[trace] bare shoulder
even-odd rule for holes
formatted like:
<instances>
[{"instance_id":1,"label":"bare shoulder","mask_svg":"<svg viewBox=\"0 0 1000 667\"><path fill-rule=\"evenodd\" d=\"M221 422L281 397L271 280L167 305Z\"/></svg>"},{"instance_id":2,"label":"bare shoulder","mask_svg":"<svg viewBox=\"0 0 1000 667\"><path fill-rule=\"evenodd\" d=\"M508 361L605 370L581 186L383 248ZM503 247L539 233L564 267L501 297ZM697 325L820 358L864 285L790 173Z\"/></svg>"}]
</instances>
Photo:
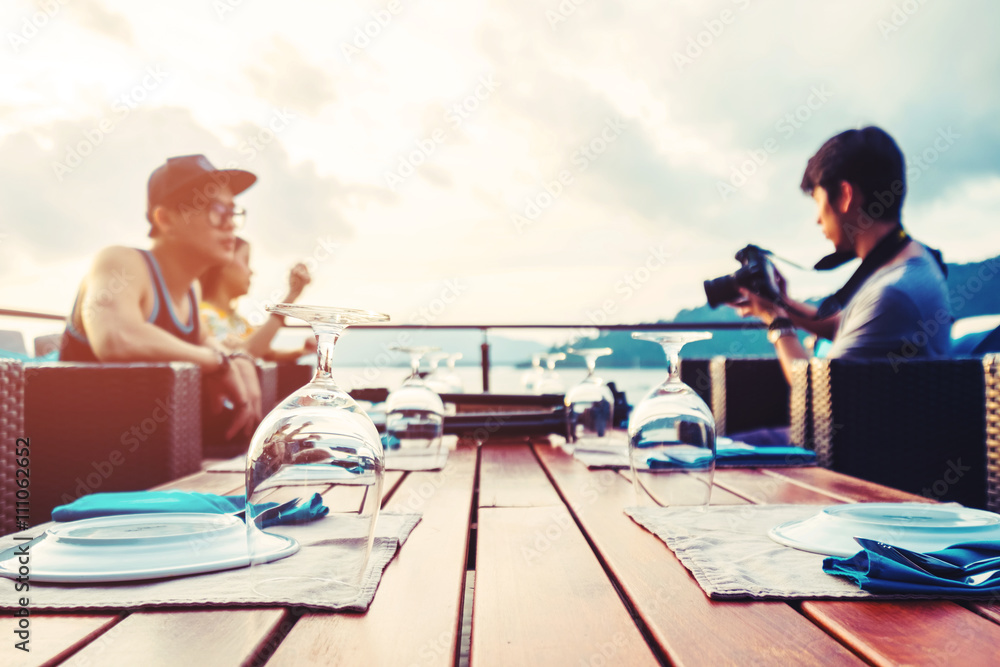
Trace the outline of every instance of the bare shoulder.
<instances>
[{"instance_id":1,"label":"bare shoulder","mask_svg":"<svg viewBox=\"0 0 1000 667\"><path fill-rule=\"evenodd\" d=\"M115 294L126 292L141 295L151 291L152 284L141 253L138 249L122 246L109 246L98 252L94 259L88 278L86 287L91 289L98 285L110 290Z\"/></svg>"},{"instance_id":2,"label":"bare shoulder","mask_svg":"<svg viewBox=\"0 0 1000 667\"><path fill-rule=\"evenodd\" d=\"M124 246L108 246L98 252L94 259L93 266L93 270L100 270L105 268L130 267L141 267L144 261L139 250Z\"/></svg>"}]
</instances>

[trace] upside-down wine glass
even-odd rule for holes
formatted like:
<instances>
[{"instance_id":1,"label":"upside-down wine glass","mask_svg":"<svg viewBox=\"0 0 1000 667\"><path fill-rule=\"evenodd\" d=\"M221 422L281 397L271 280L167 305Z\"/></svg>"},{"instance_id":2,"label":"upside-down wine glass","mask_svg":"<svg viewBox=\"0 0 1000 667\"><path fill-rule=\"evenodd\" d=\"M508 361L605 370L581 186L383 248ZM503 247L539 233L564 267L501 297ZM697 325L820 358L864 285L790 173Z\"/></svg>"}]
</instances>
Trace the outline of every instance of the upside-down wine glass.
<instances>
[{"instance_id":1,"label":"upside-down wine glass","mask_svg":"<svg viewBox=\"0 0 1000 667\"><path fill-rule=\"evenodd\" d=\"M667 358L668 376L664 382L650 391L636 407L630 417L628 429L630 466L637 502L641 505L707 505L710 499L716 458L715 421L710 409L694 391L680 380L679 352L685 343L712 338L710 332L655 332L632 334L633 338L661 344Z\"/></svg>"},{"instance_id":2,"label":"upside-down wine glass","mask_svg":"<svg viewBox=\"0 0 1000 667\"><path fill-rule=\"evenodd\" d=\"M246 460L247 537L253 591L268 598L285 594L290 588L341 591L346 595L357 594L366 571L382 495L384 453L376 427L362 408L334 382L331 372L331 360L337 340L346 327L355 324L389 321L387 314L352 309L284 304L268 306L269 312L309 322L317 339L317 369L312 380L279 403L262 421L251 440ZM316 491L323 493L329 513L310 522L311 530L321 529L323 540L337 549L328 568L277 577L265 562L266 540L261 505L297 498L305 503Z\"/></svg>"},{"instance_id":3,"label":"upside-down wine glass","mask_svg":"<svg viewBox=\"0 0 1000 667\"><path fill-rule=\"evenodd\" d=\"M390 393L386 400L386 430L383 444L390 450L405 450L405 454L419 454L438 455L442 442L445 407L440 397L420 376L419 371L421 358L426 354L438 351L437 347L393 346L389 349L410 354L411 375L401 386Z\"/></svg>"},{"instance_id":4,"label":"upside-down wine glass","mask_svg":"<svg viewBox=\"0 0 1000 667\"><path fill-rule=\"evenodd\" d=\"M456 361L464 357L463 353L459 352L457 353L441 353L446 361L446 367L438 369L428 380L434 379L433 388L440 393L460 394L464 392L464 384L461 378L456 371Z\"/></svg>"},{"instance_id":5,"label":"upside-down wine glass","mask_svg":"<svg viewBox=\"0 0 1000 667\"><path fill-rule=\"evenodd\" d=\"M542 354L542 359L545 363L546 369L535 385L534 393L541 395L544 394L561 394L565 391L565 387L555 368L555 363L566 359L565 353L559 352Z\"/></svg>"},{"instance_id":6,"label":"upside-down wine glass","mask_svg":"<svg viewBox=\"0 0 1000 667\"><path fill-rule=\"evenodd\" d=\"M544 372L541 366L541 359L545 353L533 353L531 360L531 368L522 375L522 382L526 389L530 393L535 393L536 387Z\"/></svg>"},{"instance_id":7,"label":"upside-down wine glass","mask_svg":"<svg viewBox=\"0 0 1000 667\"><path fill-rule=\"evenodd\" d=\"M604 380L596 376L595 371L597 359L612 353L612 348L568 348L569 353L583 356L589 373L580 383L571 388L564 398L567 411L569 442L574 443L581 440L594 440L603 439L612 425L612 415L614 403L614 397Z\"/></svg>"},{"instance_id":8,"label":"upside-down wine glass","mask_svg":"<svg viewBox=\"0 0 1000 667\"><path fill-rule=\"evenodd\" d=\"M425 385L437 394L450 393L450 384L444 381L444 373L440 367L440 362L451 356L446 352L437 351L427 355L429 370L423 379Z\"/></svg>"}]
</instances>

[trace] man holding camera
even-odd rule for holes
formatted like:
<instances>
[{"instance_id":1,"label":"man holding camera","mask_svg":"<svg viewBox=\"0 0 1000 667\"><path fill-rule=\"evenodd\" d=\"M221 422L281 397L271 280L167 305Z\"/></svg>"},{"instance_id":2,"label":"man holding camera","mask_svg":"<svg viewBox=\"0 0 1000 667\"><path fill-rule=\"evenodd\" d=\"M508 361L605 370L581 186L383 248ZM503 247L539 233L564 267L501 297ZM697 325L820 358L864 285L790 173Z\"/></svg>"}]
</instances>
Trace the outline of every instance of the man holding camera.
<instances>
[{"instance_id":1,"label":"man holding camera","mask_svg":"<svg viewBox=\"0 0 1000 667\"><path fill-rule=\"evenodd\" d=\"M836 252L820 261L816 269L831 269L857 257L863 261L846 285L817 308L788 298L784 280L775 269L768 289L739 288L741 299L733 303L743 318L753 314L769 325L768 334L789 380L792 361L809 357L796 335L796 327L834 341L827 357L854 359L901 359L949 355L951 318L946 281L946 269L940 254L911 239L901 226L901 208L906 191L904 158L894 140L879 127L844 131L828 140L808 162L800 187L817 201L817 221Z\"/></svg>"}]
</instances>

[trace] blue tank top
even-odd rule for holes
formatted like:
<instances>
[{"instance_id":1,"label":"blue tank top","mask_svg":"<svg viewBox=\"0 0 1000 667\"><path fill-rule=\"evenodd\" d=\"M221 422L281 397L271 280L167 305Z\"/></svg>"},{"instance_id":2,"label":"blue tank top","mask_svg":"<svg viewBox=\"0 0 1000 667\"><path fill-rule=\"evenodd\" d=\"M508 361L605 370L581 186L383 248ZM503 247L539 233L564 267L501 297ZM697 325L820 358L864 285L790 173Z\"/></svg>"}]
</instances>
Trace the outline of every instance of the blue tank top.
<instances>
[{"instance_id":1,"label":"blue tank top","mask_svg":"<svg viewBox=\"0 0 1000 667\"><path fill-rule=\"evenodd\" d=\"M154 303L152 311L147 321L155 325L180 339L193 344L200 344L200 333L199 314L193 286L189 289L188 296L190 307L189 321L186 325L181 323L172 307L159 265L150 251L138 249L145 261L154 289ZM64 331L59 359L65 361L90 362L98 361L86 336L72 324L79 302L79 292Z\"/></svg>"}]
</instances>

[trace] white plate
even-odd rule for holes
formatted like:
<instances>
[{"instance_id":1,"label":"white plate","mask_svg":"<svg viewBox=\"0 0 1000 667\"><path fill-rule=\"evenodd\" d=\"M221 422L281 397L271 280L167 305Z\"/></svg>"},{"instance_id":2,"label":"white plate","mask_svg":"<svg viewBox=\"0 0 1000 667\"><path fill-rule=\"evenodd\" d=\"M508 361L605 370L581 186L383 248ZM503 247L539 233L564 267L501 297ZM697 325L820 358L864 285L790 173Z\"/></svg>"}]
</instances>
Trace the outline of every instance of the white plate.
<instances>
[{"instance_id":1,"label":"white plate","mask_svg":"<svg viewBox=\"0 0 1000 667\"><path fill-rule=\"evenodd\" d=\"M241 567L249 564L245 523L234 516L192 513L148 513L91 518L56 525L28 544L30 575L31 582L77 583L120 582L196 574ZM264 532L262 544L267 551L262 560L270 562L293 554L300 548L296 540ZM18 577L20 544L0 554L0 576L14 578Z\"/></svg>"},{"instance_id":2,"label":"white plate","mask_svg":"<svg viewBox=\"0 0 1000 667\"><path fill-rule=\"evenodd\" d=\"M952 505L939 505L916 503L859 503L831 506L806 519L788 522L772 528L768 534L775 542L798 549L831 556L850 557L862 550L853 537L866 538L920 552L936 551L961 542L988 540L1000 540L1000 515L989 512Z\"/></svg>"}]
</instances>

